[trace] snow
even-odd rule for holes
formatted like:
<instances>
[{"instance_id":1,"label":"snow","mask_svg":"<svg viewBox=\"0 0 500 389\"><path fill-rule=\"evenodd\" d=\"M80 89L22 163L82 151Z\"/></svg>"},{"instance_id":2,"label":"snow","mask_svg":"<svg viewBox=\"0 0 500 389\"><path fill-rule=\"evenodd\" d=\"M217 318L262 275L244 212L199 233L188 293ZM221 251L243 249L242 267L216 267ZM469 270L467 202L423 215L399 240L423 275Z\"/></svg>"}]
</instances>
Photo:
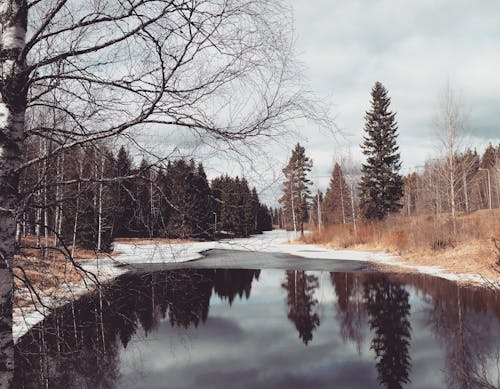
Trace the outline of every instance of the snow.
<instances>
[{"instance_id":1,"label":"snow","mask_svg":"<svg viewBox=\"0 0 500 389\"><path fill-rule=\"evenodd\" d=\"M406 264L398 261L399 257L387 253L349 250L337 250L306 244L283 244L296 240L295 234L281 230L276 230L247 238L209 242L178 243L174 244L156 243L141 245L118 243L114 244L114 250L120 254L112 258L87 261L83 264L85 270L93 272L101 283L111 280L126 272L126 268L115 265L123 265L183 262L202 258L205 251L212 249L246 251L253 251L288 254L304 258L362 261L394 265L454 281L470 281L483 284L489 281L476 274L457 274L445 272L443 268L431 266L419 266ZM47 310L37 307L15 308L13 331L15 342L33 326L42 320ZM73 300L89 291L89 287L84 285L67 284L63 293L49 298L45 298L43 302L47 306L55 308Z\"/></svg>"}]
</instances>

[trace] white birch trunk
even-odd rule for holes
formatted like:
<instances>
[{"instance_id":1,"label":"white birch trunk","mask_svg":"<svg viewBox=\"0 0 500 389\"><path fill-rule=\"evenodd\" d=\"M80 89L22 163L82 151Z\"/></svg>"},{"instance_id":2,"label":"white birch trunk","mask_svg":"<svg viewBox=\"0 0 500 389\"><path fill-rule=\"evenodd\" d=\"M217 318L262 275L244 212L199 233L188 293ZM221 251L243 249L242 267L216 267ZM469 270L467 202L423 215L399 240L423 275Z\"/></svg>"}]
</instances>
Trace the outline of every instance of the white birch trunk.
<instances>
[{"instance_id":1,"label":"white birch trunk","mask_svg":"<svg viewBox=\"0 0 500 389\"><path fill-rule=\"evenodd\" d=\"M56 189L55 200L56 203L55 208L54 218L53 241L53 245L57 247L58 243L58 229L59 219L61 211L60 202L61 195L60 194L61 189L60 185L56 185ZM59 156L57 156L56 161L56 181L59 182L60 180L60 173L61 165Z\"/></svg>"},{"instance_id":2,"label":"white birch trunk","mask_svg":"<svg viewBox=\"0 0 500 389\"><path fill-rule=\"evenodd\" d=\"M18 60L19 56L25 45L25 39L27 24L27 5L25 0L3 0L0 4L0 175L0 388L9 388L12 383L14 368L14 356L12 330L12 309L13 277L12 272L15 249L16 227L16 208L19 202L19 174L17 170L20 166L23 146L24 125L26 105L26 76L21 73L24 68L24 63Z\"/></svg>"},{"instance_id":3,"label":"white birch trunk","mask_svg":"<svg viewBox=\"0 0 500 389\"><path fill-rule=\"evenodd\" d=\"M100 180L99 184L98 199L98 222L97 251L101 251L102 241L102 220L103 198L102 200L103 193L103 189L104 167L104 156L102 156L101 159Z\"/></svg>"},{"instance_id":4,"label":"white birch trunk","mask_svg":"<svg viewBox=\"0 0 500 389\"><path fill-rule=\"evenodd\" d=\"M78 184L77 196L76 203L76 207L74 219L73 231L72 244L71 256L73 259L75 254L76 240L78 225L78 220L79 206L81 187L81 181L79 181Z\"/></svg>"},{"instance_id":5,"label":"white birch trunk","mask_svg":"<svg viewBox=\"0 0 500 389\"><path fill-rule=\"evenodd\" d=\"M351 209L352 213L353 227L354 235L357 236L357 232L356 219L354 201L354 192L353 183L351 183Z\"/></svg>"},{"instance_id":6,"label":"white birch trunk","mask_svg":"<svg viewBox=\"0 0 500 389\"><path fill-rule=\"evenodd\" d=\"M60 237L62 233L62 229L63 211L61 203L59 201L58 205L59 213L59 217L57 227L57 233ZM60 177L60 181L64 181L64 152L61 157L62 161L61 162ZM59 199L61 202L64 196L64 189L62 186L59 193L60 199Z\"/></svg>"},{"instance_id":7,"label":"white birch trunk","mask_svg":"<svg viewBox=\"0 0 500 389\"><path fill-rule=\"evenodd\" d=\"M43 212L44 216L44 243L43 256L44 258L48 256L49 238L49 217L48 213L49 209L48 204L48 188L47 190L48 182L48 163L46 158L44 161L44 173L43 171L44 177L43 202L44 208ZM49 151L48 150L48 146L47 144L48 140L45 140L44 145L44 155L48 155Z\"/></svg>"}]
</instances>

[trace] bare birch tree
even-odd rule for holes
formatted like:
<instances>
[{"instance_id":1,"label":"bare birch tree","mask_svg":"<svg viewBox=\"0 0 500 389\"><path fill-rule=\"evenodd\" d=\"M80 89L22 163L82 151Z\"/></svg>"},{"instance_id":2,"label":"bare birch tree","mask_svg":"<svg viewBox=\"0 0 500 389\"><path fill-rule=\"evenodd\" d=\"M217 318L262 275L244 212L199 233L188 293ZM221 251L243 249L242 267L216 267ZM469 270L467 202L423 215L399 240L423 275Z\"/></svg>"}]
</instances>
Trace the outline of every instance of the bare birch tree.
<instances>
[{"instance_id":1,"label":"bare birch tree","mask_svg":"<svg viewBox=\"0 0 500 389\"><path fill-rule=\"evenodd\" d=\"M466 119L463 111L451 87L447 84L442 94L441 98L439 111L435 119L435 124L437 131L437 136L441 145L445 160L443 176L447 183L453 231L455 237L457 233L456 218L457 206L456 201L457 193L457 189L462 182L462 177L460 176L456 162L456 158L461 148L466 125Z\"/></svg>"}]
</instances>

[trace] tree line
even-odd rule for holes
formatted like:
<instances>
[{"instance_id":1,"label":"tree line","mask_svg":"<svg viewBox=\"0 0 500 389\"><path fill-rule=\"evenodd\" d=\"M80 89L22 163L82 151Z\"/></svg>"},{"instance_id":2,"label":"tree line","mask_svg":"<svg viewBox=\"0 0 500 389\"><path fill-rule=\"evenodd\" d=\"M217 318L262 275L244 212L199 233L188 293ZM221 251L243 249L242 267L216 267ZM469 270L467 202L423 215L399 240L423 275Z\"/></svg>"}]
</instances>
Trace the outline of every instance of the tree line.
<instances>
[{"instance_id":1,"label":"tree line","mask_svg":"<svg viewBox=\"0 0 500 389\"><path fill-rule=\"evenodd\" d=\"M482 154L471 148L461 149L457 146L464 130L460 110L454 101L449 89L443 99L447 109L440 112L436 123L438 137L444 147L441 156L427 161L415 171L405 176L401 175L401 163L398 142L396 115L390 108L390 99L387 89L378 81L371 90L371 108L366 113L363 143L361 147L366 159L359 167L352 163L335 163L326 192L311 193L311 181L308 176L312 168L312 160L305 152L305 148L298 143L293 150L287 166L283 170L284 178L277 219L281 227L303 232L305 222L321 229L322 225L351 224L356 235L356 220L382 220L391 214L415 215L422 214L450 214L454 233L456 236L456 212L468 213L480 209L500 208L500 144L495 146L490 143Z\"/></svg>"},{"instance_id":2,"label":"tree line","mask_svg":"<svg viewBox=\"0 0 500 389\"><path fill-rule=\"evenodd\" d=\"M222 236L233 237L243 237L272 229L270 209L260 202L256 189L251 189L245 178L222 176L209 183L202 163L184 159L170 160L165 166L155 165L144 159L137 165L123 145L115 156L110 147L102 145L100 147L88 146L47 158L25 170L21 176L20 183L21 192L26 194L17 228L18 242L22 237L35 236L34 245L44 252L65 242L91 249L109 251L114 237L149 237L211 239ZM34 159L51 144L39 138L25 158Z\"/></svg>"}]
</instances>

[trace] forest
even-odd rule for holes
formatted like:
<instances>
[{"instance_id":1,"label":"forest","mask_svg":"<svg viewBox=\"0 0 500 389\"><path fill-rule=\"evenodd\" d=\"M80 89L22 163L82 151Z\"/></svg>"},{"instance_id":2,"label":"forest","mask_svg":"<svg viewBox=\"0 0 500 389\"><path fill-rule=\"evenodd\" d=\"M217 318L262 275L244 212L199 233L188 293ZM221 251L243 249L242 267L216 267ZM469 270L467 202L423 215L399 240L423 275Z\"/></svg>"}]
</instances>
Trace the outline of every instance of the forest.
<instances>
[{"instance_id":1,"label":"forest","mask_svg":"<svg viewBox=\"0 0 500 389\"><path fill-rule=\"evenodd\" d=\"M115 155L109 147L92 145L47 158L23 171L20 180L20 191L29 195L24 198L23 211L17 226L17 240L22 247L29 241L46 257L53 251L60 251L64 241L74 256L74 247L100 251L111 251L114 238L173 238L203 240L224 237L244 237L272 229L271 210L261 203L255 188L251 189L245 178L222 176L208 182L202 163L184 159L170 160L163 166L154 165L143 158L138 165L123 145ZM27 160L34 159L53 145L39 137L30 146L31 153L26 154Z\"/></svg>"},{"instance_id":2,"label":"forest","mask_svg":"<svg viewBox=\"0 0 500 389\"><path fill-rule=\"evenodd\" d=\"M334 165L326 191L313 193L311 175L313 160L299 142L293 149L288 163L283 169L282 193L278 221L281 228L301 233L301 238L304 242L327 244L337 248L346 248L387 250L410 259L414 264L441 265L453 271L464 272L469 269L495 280L500 273L500 146L491 143L481 151L466 145L465 120L452 89L446 87L441 103L442 109L436 119L436 144L440 144L438 156L429 159L409 173L403 175L396 114L392 109L388 91L380 82L376 82L371 91L370 109L366 112L363 142L360 147L366 159L361 163L340 159ZM313 234L304 234L304 224Z\"/></svg>"}]
</instances>

